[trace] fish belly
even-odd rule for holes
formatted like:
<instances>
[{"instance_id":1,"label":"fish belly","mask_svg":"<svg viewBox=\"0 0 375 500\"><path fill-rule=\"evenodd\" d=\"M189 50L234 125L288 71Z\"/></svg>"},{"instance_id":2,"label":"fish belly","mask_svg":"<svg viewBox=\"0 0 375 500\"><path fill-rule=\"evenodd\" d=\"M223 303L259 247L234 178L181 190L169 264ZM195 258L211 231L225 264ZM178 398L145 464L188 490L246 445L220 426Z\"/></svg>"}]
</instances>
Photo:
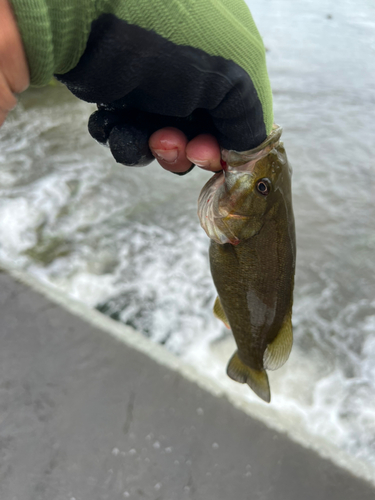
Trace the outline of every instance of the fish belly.
<instances>
[{"instance_id":1,"label":"fish belly","mask_svg":"<svg viewBox=\"0 0 375 500\"><path fill-rule=\"evenodd\" d=\"M239 257L239 248L230 244L221 245L212 241L210 247L210 262L212 277L220 299L225 315L228 319L229 324L235 339L241 358L252 368L259 369L263 367L263 355L264 349L261 334L261 329L257 328L251 328L251 312L248 301L249 279L252 273L251 269L252 267L251 256L246 261L246 267L243 266Z\"/></svg>"}]
</instances>

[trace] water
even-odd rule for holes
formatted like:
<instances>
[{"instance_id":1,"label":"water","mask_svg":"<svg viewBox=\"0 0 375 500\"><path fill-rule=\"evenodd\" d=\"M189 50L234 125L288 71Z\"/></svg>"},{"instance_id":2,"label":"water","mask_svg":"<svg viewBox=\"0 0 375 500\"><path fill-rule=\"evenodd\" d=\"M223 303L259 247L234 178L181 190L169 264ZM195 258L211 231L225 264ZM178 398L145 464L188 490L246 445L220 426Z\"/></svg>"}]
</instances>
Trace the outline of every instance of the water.
<instances>
[{"instance_id":1,"label":"water","mask_svg":"<svg viewBox=\"0 0 375 500\"><path fill-rule=\"evenodd\" d=\"M283 137L293 169L293 191L298 243L298 254L294 312L295 344L289 363L271 375L272 404L270 409L247 389L226 378L225 366L234 349L233 340L211 313L215 293L208 267L208 240L198 222L195 209L199 191L210 175L197 169L184 178L172 175L154 164L143 169L125 168L115 163L108 150L94 143L86 132L86 121L94 106L79 102L61 87L27 91L0 134L0 259L29 273L109 315L133 326L181 357L264 412L277 412L292 433L302 430L375 467L375 229L374 119L375 91L375 5L369 0L334 2L267 0L250 6L268 50L268 64L274 95L276 121L284 126Z\"/></svg>"}]
</instances>

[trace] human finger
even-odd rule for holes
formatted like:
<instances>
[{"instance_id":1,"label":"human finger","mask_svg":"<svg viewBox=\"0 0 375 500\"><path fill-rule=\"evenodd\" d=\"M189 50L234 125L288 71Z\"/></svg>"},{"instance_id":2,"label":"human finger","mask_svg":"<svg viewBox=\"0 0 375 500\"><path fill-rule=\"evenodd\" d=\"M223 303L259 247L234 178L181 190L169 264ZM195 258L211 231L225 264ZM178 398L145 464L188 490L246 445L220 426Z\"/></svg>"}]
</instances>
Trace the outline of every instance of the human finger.
<instances>
[{"instance_id":1,"label":"human finger","mask_svg":"<svg viewBox=\"0 0 375 500\"><path fill-rule=\"evenodd\" d=\"M165 169L172 172L180 174L185 173L192 168L192 162L186 156L185 150L188 143L188 139L184 133L178 129L173 127L165 127L154 132L149 139L149 146L153 154L161 166Z\"/></svg>"},{"instance_id":2,"label":"human finger","mask_svg":"<svg viewBox=\"0 0 375 500\"><path fill-rule=\"evenodd\" d=\"M216 138L210 134L200 134L189 142L186 147L186 157L193 163L201 168L211 171L219 171L223 169L220 163L221 156L220 155L220 147Z\"/></svg>"}]
</instances>

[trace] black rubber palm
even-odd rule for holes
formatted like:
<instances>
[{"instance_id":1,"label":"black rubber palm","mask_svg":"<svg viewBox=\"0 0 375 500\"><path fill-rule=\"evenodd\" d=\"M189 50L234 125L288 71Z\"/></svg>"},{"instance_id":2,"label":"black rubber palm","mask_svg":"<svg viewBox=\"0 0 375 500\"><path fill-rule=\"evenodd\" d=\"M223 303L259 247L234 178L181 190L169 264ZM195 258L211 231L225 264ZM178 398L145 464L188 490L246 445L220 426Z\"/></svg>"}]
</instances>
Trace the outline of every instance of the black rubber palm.
<instances>
[{"instance_id":1,"label":"black rubber palm","mask_svg":"<svg viewBox=\"0 0 375 500\"><path fill-rule=\"evenodd\" d=\"M89 130L92 136L101 143L108 144L116 161L131 166L143 166L151 162L153 157L148 147L148 139L153 132L163 127L172 126L180 129L186 134L189 140L201 133L210 133L216 136L221 146L241 151L255 147L266 138L262 107L250 77L242 68L233 62L217 56L213 56L193 47L176 45L157 34L121 20L111 14L103 14L93 23L86 49L77 66L67 73L55 76L61 81L78 97L86 101L98 103L98 110L89 119Z\"/></svg>"}]
</instances>

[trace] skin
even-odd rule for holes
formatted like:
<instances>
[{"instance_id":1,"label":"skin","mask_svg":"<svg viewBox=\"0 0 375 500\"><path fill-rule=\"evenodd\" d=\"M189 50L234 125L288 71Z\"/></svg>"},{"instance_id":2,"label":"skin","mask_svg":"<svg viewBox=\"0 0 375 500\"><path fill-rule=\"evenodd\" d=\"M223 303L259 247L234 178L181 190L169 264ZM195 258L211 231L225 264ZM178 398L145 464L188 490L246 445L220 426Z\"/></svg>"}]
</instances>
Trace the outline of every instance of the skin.
<instances>
[{"instance_id":1,"label":"skin","mask_svg":"<svg viewBox=\"0 0 375 500\"><path fill-rule=\"evenodd\" d=\"M285 323L290 318L292 306L295 262L295 245L294 222L291 197L290 173L283 146L280 144L261 159L254 161L248 174L225 172L225 185L218 180L216 193L210 192L208 199L201 196L201 205L212 203L215 207L215 198L220 200L215 223L220 225L222 233L228 236L227 242L233 240L233 234L238 238L235 242L221 244L213 239L210 248L210 260L212 276L225 313L238 346L238 355L244 364L255 370L263 370L263 356L268 344L274 340ZM265 178L269 180L270 190L267 196L260 194L257 189L258 182ZM206 212L202 212L203 228ZM220 210L225 215L223 220L220 216Z\"/></svg>"},{"instance_id":2,"label":"skin","mask_svg":"<svg viewBox=\"0 0 375 500\"><path fill-rule=\"evenodd\" d=\"M221 170L220 159L220 148L216 139L211 135L200 135L189 142L184 133L175 128L169 127L158 130L150 137L149 144L151 151L161 166L168 171L181 173L190 169L192 163L206 170L215 172ZM0 128L4 122L8 114L17 104L16 94L23 92L29 85L29 71L22 42L12 10L8 0L0 0Z\"/></svg>"},{"instance_id":3,"label":"skin","mask_svg":"<svg viewBox=\"0 0 375 500\"><path fill-rule=\"evenodd\" d=\"M274 220L270 220L262 229L259 234L240 243L236 246L229 244L220 245L215 242L211 242L210 253L211 272L226 315L228 319L236 341L240 358L247 366L259 370L263 369L263 355L268 344L274 340L281 329L286 316L291 313L294 270L294 254L291 241L284 241L287 233L285 218L282 224L278 223Z\"/></svg>"},{"instance_id":4,"label":"skin","mask_svg":"<svg viewBox=\"0 0 375 500\"><path fill-rule=\"evenodd\" d=\"M21 39L14 17L13 13L7 0L0 0L0 126L3 124L9 111L13 109L17 103L17 99L15 94L20 93L28 87L29 83L29 73L25 55Z\"/></svg>"}]
</instances>

